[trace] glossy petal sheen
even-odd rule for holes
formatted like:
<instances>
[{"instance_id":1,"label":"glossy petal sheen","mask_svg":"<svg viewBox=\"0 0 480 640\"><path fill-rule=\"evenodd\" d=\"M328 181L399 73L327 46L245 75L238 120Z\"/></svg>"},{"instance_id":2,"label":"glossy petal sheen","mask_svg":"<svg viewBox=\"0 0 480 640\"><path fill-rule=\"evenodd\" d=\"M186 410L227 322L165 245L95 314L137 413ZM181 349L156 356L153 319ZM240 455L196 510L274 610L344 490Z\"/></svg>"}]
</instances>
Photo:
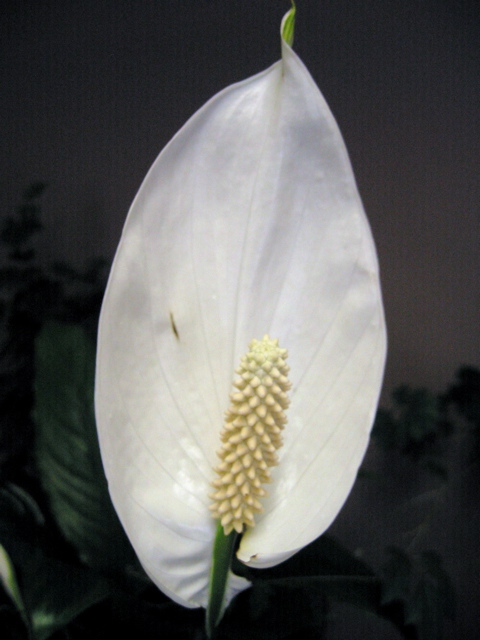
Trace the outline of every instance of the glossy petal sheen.
<instances>
[{"instance_id":1,"label":"glossy petal sheen","mask_svg":"<svg viewBox=\"0 0 480 640\"><path fill-rule=\"evenodd\" d=\"M101 316L97 372L96 405L101 449L113 502L141 562L154 582L170 597L187 606L205 606L215 524L208 509L223 413L228 406L234 370L252 338L268 333L288 349L292 390L284 443L264 507L255 527L243 535L238 557L255 568L279 563L325 531L341 508L351 488L368 442L383 371L386 339L375 249L341 135L326 103L297 55L283 42L282 60L261 74L220 92L191 118L159 156L147 176L131 208L111 274ZM228 598L249 584L233 577Z\"/></svg>"}]
</instances>

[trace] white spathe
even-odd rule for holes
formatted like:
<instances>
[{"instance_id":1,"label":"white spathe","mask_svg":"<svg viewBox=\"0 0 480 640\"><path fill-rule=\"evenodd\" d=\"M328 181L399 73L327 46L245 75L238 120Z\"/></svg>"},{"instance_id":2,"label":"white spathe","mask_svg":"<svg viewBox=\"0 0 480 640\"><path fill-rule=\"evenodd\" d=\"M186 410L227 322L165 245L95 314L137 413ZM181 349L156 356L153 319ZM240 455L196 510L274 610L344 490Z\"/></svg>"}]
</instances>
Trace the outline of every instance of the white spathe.
<instances>
[{"instance_id":1,"label":"white spathe","mask_svg":"<svg viewBox=\"0 0 480 640\"><path fill-rule=\"evenodd\" d=\"M168 144L150 170L130 210L111 273L101 315L96 380L96 410L101 450L113 503L142 564L154 583L172 599L188 607L207 606L207 588L215 526L208 510L223 414L228 405L235 367L251 340L267 333L288 349L292 390L284 441L262 513L256 517L257 525L242 536L238 558L253 567L268 567L283 561L324 532L340 510L351 489L366 448L380 390L386 350L386 337L376 253L342 137L327 104L297 54L282 40L282 60L259 75L225 89L200 109ZM231 577L227 599L248 586L247 580Z\"/></svg>"}]
</instances>

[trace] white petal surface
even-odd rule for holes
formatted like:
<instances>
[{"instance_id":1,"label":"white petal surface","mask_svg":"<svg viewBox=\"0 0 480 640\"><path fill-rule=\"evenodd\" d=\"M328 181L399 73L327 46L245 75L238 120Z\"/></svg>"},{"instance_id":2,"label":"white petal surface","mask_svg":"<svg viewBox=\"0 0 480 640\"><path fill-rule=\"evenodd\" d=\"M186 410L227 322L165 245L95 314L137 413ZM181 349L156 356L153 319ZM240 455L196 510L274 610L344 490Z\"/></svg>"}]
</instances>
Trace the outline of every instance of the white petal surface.
<instances>
[{"instance_id":1,"label":"white petal surface","mask_svg":"<svg viewBox=\"0 0 480 640\"><path fill-rule=\"evenodd\" d=\"M209 483L213 478L223 413L228 405L234 371L250 340L268 333L288 349L293 388L283 449L257 526L243 536L238 557L253 566L276 565L322 533L336 516L351 488L366 447L380 387L385 355L385 331L375 250L340 132L325 102L298 56L283 42L283 59L265 72L221 92L192 117L159 156L147 176L131 208L110 277L101 316L97 369L96 406L101 450L112 498L121 520L146 571L165 593L185 606L205 606L215 522L209 516ZM229 598L249 584L235 577L230 586Z\"/></svg>"}]
</instances>

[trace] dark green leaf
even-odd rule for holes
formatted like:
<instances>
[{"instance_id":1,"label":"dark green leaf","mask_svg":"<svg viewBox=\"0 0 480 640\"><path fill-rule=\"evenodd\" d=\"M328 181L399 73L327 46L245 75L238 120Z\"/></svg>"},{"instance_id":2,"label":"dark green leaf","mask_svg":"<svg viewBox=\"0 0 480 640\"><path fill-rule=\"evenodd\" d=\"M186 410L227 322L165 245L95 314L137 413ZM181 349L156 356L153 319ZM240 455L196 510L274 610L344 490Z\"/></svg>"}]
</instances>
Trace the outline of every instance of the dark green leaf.
<instances>
[{"instance_id":1,"label":"dark green leaf","mask_svg":"<svg viewBox=\"0 0 480 640\"><path fill-rule=\"evenodd\" d=\"M18 561L24 563L19 572L22 577L22 591L30 616L31 626L35 640L44 640L57 630L61 629L80 614L94 604L110 596L111 588L107 581L93 572L78 566L71 565L45 554L43 548L29 546L16 542L16 551L23 560Z\"/></svg>"},{"instance_id":2,"label":"dark green leaf","mask_svg":"<svg viewBox=\"0 0 480 640\"><path fill-rule=\"evenodd\" d=\"M99 452L93 406L95 353L93 345L81 327L51 322L44 327L37 340L36 350L35 415L37 423L37 457L43 486L49 497L52 510L59 526L67 539L77 550L82 560L88 565L114 572L122 571L126 566L134 561L134 555L119 523L110 501Z\"/></svg>"},{"instance_id":3,"label":"dark green leaf","mask_svg":"<svg viewBox=\"0 0 480 640\"><path fill-rule=\"evenodd\" d=\"M18 592L16 602L34 640L44 640L57 630L62 628L80 613L93 604L107 597L111 591L109 583L103 578L69 560L63 550L63 558L59 557L58 553L62 552L61 545L55 545L45 525L45 519L39 507L31 496L22 489L14 485L7 485L0 490L0 542L7 552L15 569Z\"/></svg>"}]
</instances>

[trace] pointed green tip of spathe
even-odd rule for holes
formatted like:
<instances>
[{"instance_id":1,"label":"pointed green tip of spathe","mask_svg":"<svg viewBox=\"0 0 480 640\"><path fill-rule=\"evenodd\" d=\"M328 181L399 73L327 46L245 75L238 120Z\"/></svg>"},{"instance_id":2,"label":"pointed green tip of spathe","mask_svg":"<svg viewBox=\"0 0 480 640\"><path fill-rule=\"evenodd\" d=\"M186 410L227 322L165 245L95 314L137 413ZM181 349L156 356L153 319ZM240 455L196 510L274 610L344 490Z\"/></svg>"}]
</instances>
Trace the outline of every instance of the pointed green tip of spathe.
<instances>
[{"instance_id":1,"label":"pointed green tip of spathe","mask_svg":"<svg viewBox=\"0 0 480 640\"><path fill-rule=\"evenodd\" d=\"M296 9L295 2L292 0L292 8L287 12L283 18L281 25L281 36L286 43L291 47L293 45L294 37L295 19L296 13Z\"/></svg>"}]
</instances>

